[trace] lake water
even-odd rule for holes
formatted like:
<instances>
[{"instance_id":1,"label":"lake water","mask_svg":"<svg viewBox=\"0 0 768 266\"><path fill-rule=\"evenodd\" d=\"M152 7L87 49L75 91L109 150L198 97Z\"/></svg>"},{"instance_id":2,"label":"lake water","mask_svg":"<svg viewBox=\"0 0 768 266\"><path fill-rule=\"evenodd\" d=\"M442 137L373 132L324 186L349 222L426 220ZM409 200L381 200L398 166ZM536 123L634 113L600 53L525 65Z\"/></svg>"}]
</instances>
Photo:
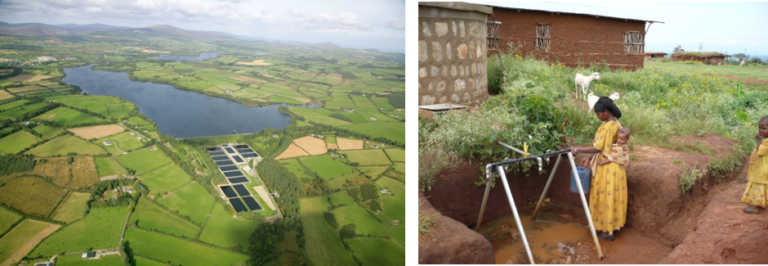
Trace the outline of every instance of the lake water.
<instances>
[{"instance_id":1,"label":"lake water","mask_svg":"<svg viewBox=\"0 0 768 266\"><path fill-rule=\"evenodd\" d=\"M173 60L177 62L186 61L199 61L207 59L210 59L218 57L218 54L212 53L201 53L200 55L196 57L188 56L183 56L161 55L152 59L167 60Z\"/></svg>"},{"instance_id":2,"label":"lake water","mask_svg":"<svg viewBox=\"0 0 768 266\"><path fill-rule=\"evenodd\" d=\"M137 105L140 112L156 123L161 134L169 134L176 138L184 138L234 134L233 130L240 134L256 132L266 128L274 128L283 129L290 124L290 116L277 110L273 107L248 107L242 104L226 99L209 96L195 92L177 89L170 85L129 80L128 73L91 70L91 65L75 68L64 68L66 76L61 80L67 84L79 86L84 92L93 95L105 95L121 97Z\"/></svg>"}]
</instances>

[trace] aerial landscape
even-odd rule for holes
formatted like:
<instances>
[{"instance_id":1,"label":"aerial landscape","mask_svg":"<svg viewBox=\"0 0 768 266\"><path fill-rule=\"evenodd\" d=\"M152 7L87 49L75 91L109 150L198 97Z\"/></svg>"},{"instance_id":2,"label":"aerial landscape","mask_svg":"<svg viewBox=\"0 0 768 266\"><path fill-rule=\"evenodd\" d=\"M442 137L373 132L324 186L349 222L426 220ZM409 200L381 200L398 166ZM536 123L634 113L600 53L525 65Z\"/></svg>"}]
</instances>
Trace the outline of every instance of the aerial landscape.
<instances>
[{"instance_id":1,"label":"aerial landscape","mask_svg":"<svg viewBox=\"0 0 768 266\"><path fill-rule=\"evenodd\" d=\"M0 253L0 265L170 265L405 265L405 58L402 41L396 48L355 43L327 32L324 40L277 38L265 29L262 36L246 36L241 32L227 33L193 24L151 23L152 17L133 26L103 17L103 21L0 23ZM402 21L367 22L348 11L340 13L341 22L393 28L403 41ZM334 20L328 13L310 14L300 10L290 10L301 23L322 17L315 26ZM8 10L31 8L14 2L5 4ZM403 18L403 3L394 2L395 9ZM236 3L221 3L217 5L232 9ZM120 6L98 6L103 11Z\"/></svg>"}]
</instances>

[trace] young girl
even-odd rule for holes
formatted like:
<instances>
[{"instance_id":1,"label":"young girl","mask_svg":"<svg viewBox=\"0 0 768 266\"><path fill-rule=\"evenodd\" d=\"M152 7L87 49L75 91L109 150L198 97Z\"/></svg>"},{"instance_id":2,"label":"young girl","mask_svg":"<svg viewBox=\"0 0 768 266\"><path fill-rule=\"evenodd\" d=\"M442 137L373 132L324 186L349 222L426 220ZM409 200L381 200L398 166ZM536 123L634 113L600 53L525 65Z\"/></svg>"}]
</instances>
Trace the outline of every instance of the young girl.
<instances>
[{"instance_id":1,"label":"young girl","mask_svg":"<svg viewBox=\"0 0 768 266\"><path fill-rule=\"evenodd\" d=\"M601 160L597 162L597 165L604 165L613 162L617 163L621 165L627 166L629 162L629 149L627 144L630 136L630 129L623 127L619 129L617 136L616 143L611 145L611 152L603 152L604 157L605 155L605 160Z\"/></svg>"},{"instance_id":2,"label":"young girl","mask_svg":"<svg viewBox=\"0 0 768 266\"><path fill-rule=\"evenodd\" d=\"M752 153L750 159L750 163L748 173L748 177L749 181L746 188L741 201L747 204L743 211L749 214L759 214L760 212L757 207L766 208L766 193L768 189L768 116L764 116L759 122L759 129L756 137L758 145Z\"/></svg>"}]
</instances>

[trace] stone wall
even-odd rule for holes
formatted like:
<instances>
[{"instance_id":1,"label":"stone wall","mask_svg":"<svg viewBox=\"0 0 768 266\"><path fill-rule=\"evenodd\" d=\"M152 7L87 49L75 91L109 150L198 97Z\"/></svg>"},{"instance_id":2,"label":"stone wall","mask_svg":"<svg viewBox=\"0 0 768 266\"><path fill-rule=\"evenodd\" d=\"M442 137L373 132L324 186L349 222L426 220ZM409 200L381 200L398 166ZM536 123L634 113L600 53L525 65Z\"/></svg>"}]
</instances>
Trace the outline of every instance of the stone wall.
<instances>
[{"instance_id":1,"label":"stone wall","mask_svg":"<svg viewBox=\"0 0 768 266\"><path fill-rule=\"evenodd\" d=\"M492 9L486 6L455 2L419 2L419 105L424 105L444 103L452 103L475 106L488 97L487 84L486 57L486 20Z\"/></svg>"}]
</instances>

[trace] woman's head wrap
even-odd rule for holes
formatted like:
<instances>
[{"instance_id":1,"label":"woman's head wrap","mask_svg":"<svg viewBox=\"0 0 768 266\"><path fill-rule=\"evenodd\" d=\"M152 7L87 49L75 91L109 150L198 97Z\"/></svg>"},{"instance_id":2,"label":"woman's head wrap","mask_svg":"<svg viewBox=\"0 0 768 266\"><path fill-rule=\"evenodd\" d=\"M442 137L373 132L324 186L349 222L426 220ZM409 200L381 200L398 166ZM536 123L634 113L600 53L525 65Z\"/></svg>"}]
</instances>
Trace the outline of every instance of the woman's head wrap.
<instances>
[{"instance_id":1,"label":"woman's head wrap","mask_svg":"<svg viewBox=\"0 0 768 266\"><path fill-rule=\"evenodd\" d=\"M620 109L615 105L612 99L603 96L599 98L599 99L595 104L594 108L593 108L595 112L603 112L607 110L610 111L613 116L618 119L622 116Z\"/></svg>"}]
</instances>

